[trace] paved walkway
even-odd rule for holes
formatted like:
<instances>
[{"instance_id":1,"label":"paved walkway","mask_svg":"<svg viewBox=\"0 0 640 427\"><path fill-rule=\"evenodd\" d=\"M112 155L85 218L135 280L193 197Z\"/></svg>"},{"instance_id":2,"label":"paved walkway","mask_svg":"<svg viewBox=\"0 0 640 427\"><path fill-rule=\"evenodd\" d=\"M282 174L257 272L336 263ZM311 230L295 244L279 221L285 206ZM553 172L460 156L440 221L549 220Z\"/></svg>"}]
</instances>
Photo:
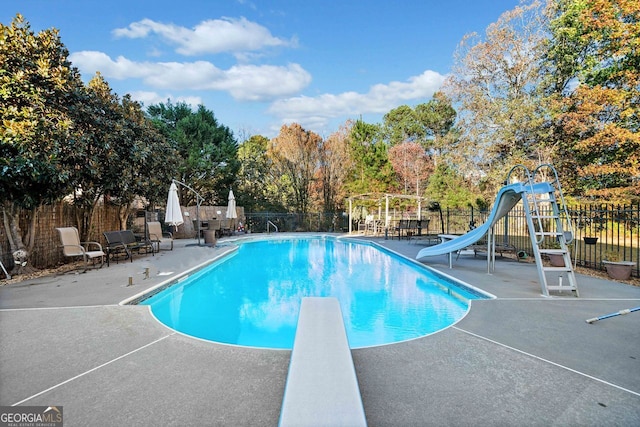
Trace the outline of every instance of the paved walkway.
<instances>
[{"instance_id":1,"label":"paved walkway","mask_svg":"<svg viewBox=\"0 0 640 427\"><path fill-rule=\"evenodd\" d=\"M581 299L570 296L542 298L534 265L498 259L495 274L487 275L485 259L462 255L450 271L445 256L432 259L426 264L498 296L496 300L474 301L468 315L457 324L439 333L403 343L352 351L368 425L475 426L512 425L566 426L640 425L640 311L587 325L585 319L640 306L640 288L578 274ZM172 332L154 320L145 306L118 306L119 302L223 253L228 247L197 247L193 241L177 241L175 249L81 274L68 273L0 287L0 405L63 405L66 426L174 425L179 426L222 425L277 425L291 352L242 348L200 341ZM412 258L422 246L404 241L378 240L383 245ZM144 279L145 268L149 268L150 278ZM133 286L127 286L129 277L133 277Z\"/></svg>"}]
</instances>

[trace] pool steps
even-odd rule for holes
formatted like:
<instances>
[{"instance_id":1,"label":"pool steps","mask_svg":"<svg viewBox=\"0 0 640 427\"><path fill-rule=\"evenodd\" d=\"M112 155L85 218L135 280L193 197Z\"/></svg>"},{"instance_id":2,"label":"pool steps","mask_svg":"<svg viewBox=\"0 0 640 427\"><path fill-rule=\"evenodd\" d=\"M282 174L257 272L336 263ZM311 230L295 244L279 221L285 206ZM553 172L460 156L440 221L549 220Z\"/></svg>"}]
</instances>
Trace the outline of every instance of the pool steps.
<instances>
[{"instance_id":1,"label":"pool steps","mask_svg":"<svg viewBox=\"0 0 640 427\"><path fill-rule=\"evenodd\" d=\"M304 297L302 301L285 389L279 424L281 427L294 426L367 426L360 392L338 300L333 297Z\"/></svg>"}]
</instances>

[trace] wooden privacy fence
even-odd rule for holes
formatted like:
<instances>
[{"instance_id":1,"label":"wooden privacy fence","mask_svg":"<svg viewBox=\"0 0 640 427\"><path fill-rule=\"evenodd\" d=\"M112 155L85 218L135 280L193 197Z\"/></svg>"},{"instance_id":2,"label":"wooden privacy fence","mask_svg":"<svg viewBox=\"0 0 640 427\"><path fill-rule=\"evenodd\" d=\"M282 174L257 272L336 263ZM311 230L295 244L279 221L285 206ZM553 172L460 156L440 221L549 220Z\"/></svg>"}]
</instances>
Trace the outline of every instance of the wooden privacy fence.
<instances>
[{"instance_id":1,"label":"wooden privacy fence","mask_svg":"<svg viewBox=\"0 0 640 427\"><path fill-rule=\"evenodd\" d=\"M34 233L35 237L33 250L29 258L29 263L34 267L39 269L55 267L68 262L68 258L63 257L58 234L55 228L73 226L78 227L82 239L88 241L96 241L104 246L106 242L102 232L120 230L119 207L102 203L95 208L92 215L92 221L88 221L86 213L83 209L63 201L55 204L43 206L38 209ZM164 227L164 211L160 210L154 212L137 209L132 209L126 220L127 228L137 233L144 233L145 218L150 221L161 221ZM13 268L14 263L5 229L2 225L0 229L0 259L9 271ZM195 236L192 220L196 218L194 206L180 208L185 212L189 212L190 216L184 216L185 224L180 226L176 237L191 237ZM199 214L202 221L226 215L227 206L201 206ZM20 230L27 230L29 219L26 214L20 218ZM236 207L237 214L244 222L244 207ZM0 279L6 278L0 269ZM171 226L171 231L176 231Z\"/></svg>"},{"instance_id":2,"label":"wooden privacy fence","mask_svg":"<svg viewBox=\"0 0 640 427\"><path fill-rule=\"evenodd\" d=\"M68 261L64 259L60 245L60 240L56 230L57 227L76 226L81 232L86 231L86 240L105 243L102 233L106 231L120 229L117 207L101 204L94 211L90 229L85 230L89 225L82 219L78 225L78 218L84 218L83 210L65 202L60 202L53 205L42 206L37 211L34 233L35 237L33 250L28 260L32 266L39 269L57 266ZM0 229L0 254L2 262L8 270L12 269L14 264L6 231L4 225ZM25 214L20 219L20 229L26 231L29 225L29 220ZM0 278L4 278L4 273L0 271Z\"/></svg>"}]
</instances>

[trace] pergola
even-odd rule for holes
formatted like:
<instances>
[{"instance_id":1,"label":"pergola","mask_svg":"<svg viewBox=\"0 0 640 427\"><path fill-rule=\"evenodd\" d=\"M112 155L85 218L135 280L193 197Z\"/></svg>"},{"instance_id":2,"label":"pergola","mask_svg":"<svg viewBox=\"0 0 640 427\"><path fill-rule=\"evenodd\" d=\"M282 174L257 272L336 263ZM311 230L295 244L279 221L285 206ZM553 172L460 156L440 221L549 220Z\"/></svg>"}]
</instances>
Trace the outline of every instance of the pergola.
<instances>
[{"instance_id":1,"label":"pergola","mask_svg":"<svg viewBox=\"0 0 640 427\"><path fill-rule=\"evenodd\" d=\"M390 226L391 218L389 214L389 210L390 200L395 199L406 199L415 201L417 204L417 215L418 219L421 219L423 202L430 203L431 201L427 198L421 196L383 193L365 193L362 194L351 196L347 198L349 205L349 233L352 232L353 205L358 201L362 201L366 200L371 201L376 201L378 205L378 219L382 218L382 200L384 200L385 210L384 220L386 229Z\"/></svg>"}]
</instances>

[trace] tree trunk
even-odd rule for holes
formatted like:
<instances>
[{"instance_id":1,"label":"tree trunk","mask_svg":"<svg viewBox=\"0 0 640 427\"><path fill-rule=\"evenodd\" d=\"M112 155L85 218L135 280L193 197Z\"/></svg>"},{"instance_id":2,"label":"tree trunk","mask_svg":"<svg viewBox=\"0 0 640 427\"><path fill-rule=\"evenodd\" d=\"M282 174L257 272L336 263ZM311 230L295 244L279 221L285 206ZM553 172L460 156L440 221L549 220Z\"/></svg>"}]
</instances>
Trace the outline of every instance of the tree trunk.
<instances>
[{"instance_id":1,"label":"tree trunk","mask_svg":"<svg viewBox=\"0 0 640 427\"><path fill-rule=\"evenodd\" d=\"M120 229L122 230L126 230L127 228L127 219L129 215L130 209L130 205L120 205L118 210L118 214L120 222Z\"/></svg>"},{"instance_id":2,"label":"tree trunk","mask_svg":"<svg viewBox=\"0 0 640 427\"><path fill-rule=\"evenodd\" d=\"M36 211L31 211L31 218L26 236L30 246L24 245L23 235L19 225L20 209L14 205L6 202L3 209L3 219L6 233L8 237L10 245L10 250L14 259L14 266L11 272L11 276L16 275L31 273L38 270L29 265L29 257L34 245L35 241L34 235L36 219Z\"/></svg>"}]
</instances>

